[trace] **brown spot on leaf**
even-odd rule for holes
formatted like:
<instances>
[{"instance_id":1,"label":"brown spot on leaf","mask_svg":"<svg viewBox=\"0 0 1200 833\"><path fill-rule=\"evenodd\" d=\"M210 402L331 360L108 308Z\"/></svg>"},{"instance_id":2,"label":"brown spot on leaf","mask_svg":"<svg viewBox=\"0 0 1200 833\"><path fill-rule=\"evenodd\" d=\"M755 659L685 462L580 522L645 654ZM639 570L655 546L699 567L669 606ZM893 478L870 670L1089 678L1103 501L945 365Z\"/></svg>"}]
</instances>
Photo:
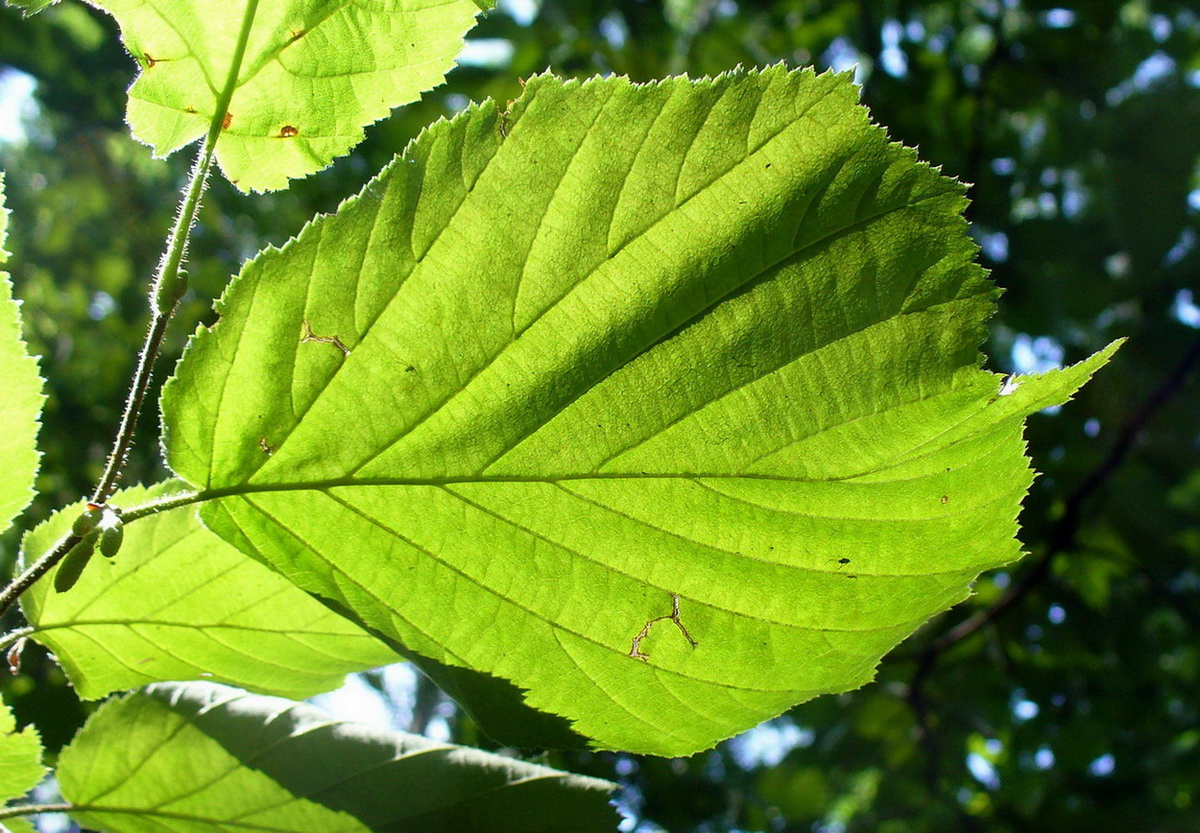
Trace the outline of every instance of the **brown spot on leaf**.
<instances>
[{"instance_id":1,"label":"brown spot on leaf","mask_svg":"<svg viewBox=\"0 0 1200 833\"><path fill-rule=\"evenodd\" d=\"M196 108L190 106L184 107L184 112L190 114L196 114L197 112Z\"/></svg>"},{"instance_id":2,"label":"brown spot on leaf","mask_svg":"<svg viewBox=\"0 0 1200 833\"><path fill-rule=\"evenodd\" d=\"M351 351L340 339L336 334L332 336L316 336L309 321L305 318L302 322L303 329L300 343L313 343L332 344L342 352L344 356L349 356Z\"/></svg>"},{"instance_id":3,"label":"brown spot on leaf","mask_svg":"<svg viewBox=\"0 0 1200 833\"><path fill-rule=\"evenodd\" d=\"M654 624L668 620L674 622L684 637L693 649L698 647L698 643L691 635L681 620L680 607L680 597L676 594L672 594L672 614L657 617L647 621L639 632L633 639L628 656L646 663L650 657L641 650L641 644L648 636Z\"/></svg>"},{"instance_id":4,"label":"brown spot on leaf","mask_svg":"<svg viewBox=\"0 0 1200 833\"><path fill-rule=\"evenodd\" d=\"M156 65L157 61L148 53L144 53L143 58L147 69L152 68Z\"/></svg>"},{"instance_id":5,"label":"brown spot on leaf","mask_svg":"<svg viewBox=\"0 0 1200 833\"><path fill-rule=\"evenodd\" d=\"M946 505L947 504L949 499L948 495L943 495L940 500L940 501L942 505Z\"/></svg>"},{"instance_id":6,"label":"brown spot on leaf","mask_svg":"<svg viewBox=\"0 0 1200 833\"><path fill-rule=\"evenodd\" d=\"M280 130L279 135L283 138L289 138L297 136L300 132L297 127L290 125L285 125Z\"/></svg>"}]
</instances>

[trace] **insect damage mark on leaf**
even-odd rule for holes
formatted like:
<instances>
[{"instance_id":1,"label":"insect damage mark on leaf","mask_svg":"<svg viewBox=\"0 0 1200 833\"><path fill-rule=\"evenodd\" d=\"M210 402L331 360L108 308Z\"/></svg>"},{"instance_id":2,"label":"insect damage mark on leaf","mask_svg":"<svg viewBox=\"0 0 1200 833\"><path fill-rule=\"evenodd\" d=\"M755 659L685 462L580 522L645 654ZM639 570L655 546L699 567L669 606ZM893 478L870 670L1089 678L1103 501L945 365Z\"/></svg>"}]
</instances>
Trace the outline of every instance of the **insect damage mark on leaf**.
<instances>
[{"instance_id":1,"label":"insect damage mark on leaf","mask_svg":"<svg viewBox=\"0 0 1200 833\"><path fill-rule=\"evenodd\" d=\"M275 447L269 443L265 436L260 438L259 443L259 447L262 452L268 456L270 456L275 452Z\"/></svg>"},{"instance_id":2,"label":"insect damage mark on leaf","mask_svg":"<svg viewBox=\"0 0 1200 833\"><path fill-rule=\"evenodd\" d=\"M303 328L300 343L313 343L332 344L340 350L347 357L351 354L351 350L344 344L336 334L332 336L317 336L314 332L309 321L305 318L302 322Z\"/></svg>"},{"instance_id":3,"label":"insect damage mark on leaf","mask_svg":"<svg viewBox=\"0 0 1200 833\"><path fill-rule=\"evenodd\" d=\"M284 125L279 132L279 136L282 138L291 138L297 136L300 132L298 128L292 125Z\"/></svg>"},{"instance_id":4,"label":"insect damage mark on leaf","mask_svg":"<svg viewBox=\"0 0 1200 833\"><path fill-rule=\"evenodd\" d=\"M648 661L649 656L641 650L641 644L649 635L652 628L656 623L668 620L674 622L684 637L693 649L698 647L698 643L691 635L681 620L680 607L680 597L676 594L672 594L672 612L668 615L661 616L648 620L632 641L629 656L644 662Z\"/></svg>"},{"instance_id":5,"label":"insect damage mark on leaf","mask_svg":"<svg viewBox=\"0 0 1200 833\"><path fill-rule=\"evenodd\" d=\"M506 108L498 113L497 122L497 131L502 139L506 139L509 135L511 110L516 100L508 100Z\"/></svg>"}]
</instances>

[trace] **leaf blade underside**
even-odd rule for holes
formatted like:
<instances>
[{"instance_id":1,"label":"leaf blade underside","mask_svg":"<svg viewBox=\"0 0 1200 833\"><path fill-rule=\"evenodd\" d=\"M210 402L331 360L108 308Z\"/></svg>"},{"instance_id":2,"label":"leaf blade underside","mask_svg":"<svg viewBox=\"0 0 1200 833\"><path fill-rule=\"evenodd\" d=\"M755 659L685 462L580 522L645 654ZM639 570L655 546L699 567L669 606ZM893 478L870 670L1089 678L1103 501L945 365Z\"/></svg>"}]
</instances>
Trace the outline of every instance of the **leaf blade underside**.
<instances>
[{"instance_id":1,"label":"leaf blade underside","mask_svg":"<svg viewBox=\"0 0 1200 833\"><path fill-rule=\"evenodd\" d=\"M196 518L195 506L183 506L126 523L124 544L115 559L93 558L74 588L64 594L53 591L51 574L21 597L22 610L33 630L29 636L54 652L81 698L93 699L158 681L209 680L234 684L260 693L299 698L338 688L346 674L395 662L399 658L386 646L204 528ZM41 554L69 531L79 508L68 508L27 534L23 547L26 553ZM140 487L120 490L109 503L126 509L182 491L180 483L166 483L149 490Z\"/></svg>"},{"instance_id":2,"label":"leaf blade underside","mask_svg":"<svg viewBox=\"0 0 1200 833\"><path fill-rule=\"evenodd\" d=\"M208 683L162 684L103 704L60 758L59 777L62 793L76 808L69 813L84 825L118 833L153 829L169 831L224 830L353 833L360 831L555 830L575 829L594 833L615 828L616 817L607 800L612 784L472 749L434 742L422 737L335 721L311 706Z\"/></svg>"},{"instance_id":3,"label":"leaf blade underside","mask_svg":"<svg viewBox=\"0 0 1200 833\"><path fill-rule=\"evenodd\" d=\"M189 482L212 491L201 515L219 534L418 654L500 675L529 690L529 705L568 717L600 746L669 755L691 753L818 694L867 683L880 656L932 615L963 598L978 572L1018 558L1015 516L1031 478L1021 438L1024 414L1068 397L1105 357L998 395L1000 377L980 370L977 348L996 296L964 231L962 191L870 125L848 78L776 68L696 82L679 79L639 87L617 78L578 84L536 77L507 114L486 103L432 129L334 218L316 221L282 252L268 252L246 267L222 300L220 324L197 335L163 399L169 462Z\"/></svg>"},{"instance_id":4,"label":"leaf blade underside","mask_svg":"<svg viewBox=\"0 0 1200 833\"><path fill-rule=\"evenodd\" d=\"M15 720L7 705L0 701L0 805L7 806L12 799L21 798L40 782L46 771L42 763L43 750L39 734L34 727L29 726L17 732Z\"/></svg>"},{"instance_id":5,"label":"leaf blade underside","mask_svg":"<svg viewBox=\"0 0 1200 833\"><path fill-rule=\"evenodd\" d=\"M30 357L22 337L19 303L13 299L11 277L0 268L0 390L0 526L0 532L28 505L34 494L33 488L40 462L37 441L42 407L45 398L36 360ZM0 267L6 263L8 254L4 249L6 238L8 211L4 205L4 180L0 174Z\"/></svg>"}]
</instances>

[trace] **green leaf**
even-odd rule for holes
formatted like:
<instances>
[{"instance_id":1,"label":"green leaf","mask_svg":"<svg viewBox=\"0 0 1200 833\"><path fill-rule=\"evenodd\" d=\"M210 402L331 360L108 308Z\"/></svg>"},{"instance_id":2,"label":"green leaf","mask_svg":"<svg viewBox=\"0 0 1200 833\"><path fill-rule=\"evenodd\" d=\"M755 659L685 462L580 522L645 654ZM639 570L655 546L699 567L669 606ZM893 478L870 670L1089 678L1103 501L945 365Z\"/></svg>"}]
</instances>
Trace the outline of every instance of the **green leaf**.
<instances>
[{"instance_id":1,"label":"green leaf","mask_svg":"<svg viewBox=\"0 0 1200 833\"><path fill-rule=\"evenodd\" d=\"M161 685L103 704L61 757L58 775L63 796L78 808L70 813L82 825L116 833L127 831L257 830L334 833L356 831L612 831L617 817L607 802L611 784L467 748L436 743L421 737L333 721L310 705L252 695L215 684Z\"/></svg>"},{"instance_id":2,"label":"green leaf","mask_svg":"<svg viewBox=\"0 0 1200 833\"><path fill-rule=\"evenodd\" d=\"M18 302L13 300L10 276L0 269L0 532L30 503L39 463L36 441L44 395L36 361L29 356L21 336L21 322ZM8 212L4 205L4 180L0 174L0 267L6 263L8 254L4 249L6 237Z\"/></svg>"},{"instance_id":3,"label":"green leaf","mask_svg":"<svg viewBox=\"0 0 1200 833\"><path fill-rule=\"evenodd\" d=\"M21 11L23 17L29 17L42 11L59 0L5 0L5 5L11 8L15 8Z\"/></svg>"},{"instance_id":4,"label":"green leaf","mask_svg":"<svg viewBox=\"0 0 1200 833\"><path fill-rule=\"evenodd\" d=\"M28 727L17 733L15 721L7 705L0 701L0 801L7 802L24 796L40 782L46 771L45 767L41 765L42 747L36 728Z\"/></svg>"},{"instance_id":5,"label":"green leaf","mask_svg":"<svg viewBox=\"0 0 1200 833\"><path fill-rule=\"evenodd\" d=\"M255 691L300 698L338 687L347 673L395 662L395 652L204 528L195 517L195 506L184 506L128 522L124 546L113 560L94 557L75 587L67 593L54 592L51 573L22 597L22 608L36 640L54 652L80 696L93 699L155 681L209 679L232 683ZM61 511L27 535L22 549L29 556L38 556L68 532L82 505ZM109 503L127 509L181 490L178 483L165 483L150 490L136 488L120 491Z\"/></svg>"},{"instance_id":6,"label":"green leaf","mask_svg":"<svg viewBox=\"0 0 1200 833\"><path fill-rule=\"evenodd\" d=\"M692 753L818 694L856 688L870 680L879 657L934 614L963 599L978 572L1019 558L1015 517L1033 475L1023 454L1023 415L1067 398L1112 351L1065 371L1023 380L1001 396L1001 377L980 370L978 348L997 292L972 260L961 185L937 174L870 124L848 77L774 69L693 82L679 78L643 87L615 78L581 84L536 77L507 114L486 103L435 127L334 217L317 220L282 251L267 251L247 266L222 299L220 323L196 334L163 400L169 462L184 479L210 491L201 515L213 530L378 632L440 662L487 671L528 690L528 704L568 718L598 745L666 755Z\"/></svg>"},{"instance_id":7,"label":"green leaf","mask_svg":"<svg viewBox=\"0 0 1200 833\"><path fill-rule=\"evenodd\" d=\"M305 176L327 166L363 139L363 128L443 82L480 7L471 0L388 0L367 4L336 3L331 0L249 0L216 8L198 0L98 0L96 5L113 15L121 26L124 43L142 70L129 92L128 119L134 135L163 157L207 134L215 119L225 123L217 143L216 158L226 176L242 191L286 188L288 179ZM231 84L233 96L223 105Z\"/></svg>"}]
</instances>

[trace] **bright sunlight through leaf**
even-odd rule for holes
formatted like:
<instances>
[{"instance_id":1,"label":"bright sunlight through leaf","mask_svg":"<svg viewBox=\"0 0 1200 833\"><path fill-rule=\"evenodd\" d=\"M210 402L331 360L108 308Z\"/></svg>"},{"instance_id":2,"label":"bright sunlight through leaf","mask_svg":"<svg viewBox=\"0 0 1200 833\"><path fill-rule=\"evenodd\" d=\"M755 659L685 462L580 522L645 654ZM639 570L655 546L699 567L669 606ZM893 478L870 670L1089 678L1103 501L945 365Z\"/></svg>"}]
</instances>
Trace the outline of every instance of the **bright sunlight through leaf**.
<instances>
[{"instance_id":1,"label":"bright sunlight through leaf","mask_svg":"<svg viewBox=\"0 0 1200 833\"><path fill-rule=\"evenodd\" d=\"M142 70L129 93L128 120L135 137L165 156L206 134L215 115L224 122L217 146L217 160L227 177L243 191L283 189L289 180L323 169L363 139L363 128L442 82L481 6L472 0L385 0L369 3L347 3L330 0L249 0L217 6L192 0L99 0L95 3L119 22L125 44ZM227 108L222 107L224 93L232 91Z\"/></svg>"},{"instance_id":2,"label":"bright sunlight through leaf","mask_svg":"<svg viewBox=\"0 0 1200 833\"><path fill-rule=\"evenodd\" d=\"M12 299L12 285L8 273L0 269L0 532L31 502L39 460L36 443L41 410L44 399L37 363L28 354L21 336L21 322L18 303ZM4 206L4 181L0 175L0 266L5 265L8 256L5 247L8 211Z\"/></svg>"},{"instance_id":3,"label":"bright sunlight through leaf","mask_svg":"<svg viewBox=\"0 0 1200 833\"><path fill-rule=\"evenodd\" d=\"M199 524L194 506L185 506L127 523L123 547L114 559L93 557L76 586L66 593L54 592L51 574L21 598L22 609L33 630L32 638L52 649L81 697L92 699L157 681L207 679L234 684L262 693L301 698L338 687L346 674L398 661L395 652L212 533ZM24 552L39 556L67 533L81 506L64 509L25 537ZM109 504L127 509L180 490L181 484L166 483L149 491L137 487L116 493Z\"/></svg>"},{"instance_id":4,"label":"bright sunlight through leaf","mask_svg":"<svg viewBox=\"0 0 1200 833\"><path fill-rule=\"evenodd\" d=\"M508 112L486 103L432 129L334 217L316 220L282 251L267 251L246 267L220 302L221 321L194 338L163 400L169 461L182 478L207 492L201 515L216 532L378 633L439 662L487 671L526 689L529 705L568 718L599 746L666 755L693 753L816 695L859 687L871 679L880 657L934 614L963 599L978 572L1019 558L1015 516L1032 478L1022 440L1024 415L1067 399L1112 350L1067 370L1021 380L1000 396L1002 377L980 369L979 345L996 298L966 233L963 190L872 127L848 77L775 68L693 82L680 78L640 87L618 77L581 83L535 77Z\"/></svg>"}]
</instances>

